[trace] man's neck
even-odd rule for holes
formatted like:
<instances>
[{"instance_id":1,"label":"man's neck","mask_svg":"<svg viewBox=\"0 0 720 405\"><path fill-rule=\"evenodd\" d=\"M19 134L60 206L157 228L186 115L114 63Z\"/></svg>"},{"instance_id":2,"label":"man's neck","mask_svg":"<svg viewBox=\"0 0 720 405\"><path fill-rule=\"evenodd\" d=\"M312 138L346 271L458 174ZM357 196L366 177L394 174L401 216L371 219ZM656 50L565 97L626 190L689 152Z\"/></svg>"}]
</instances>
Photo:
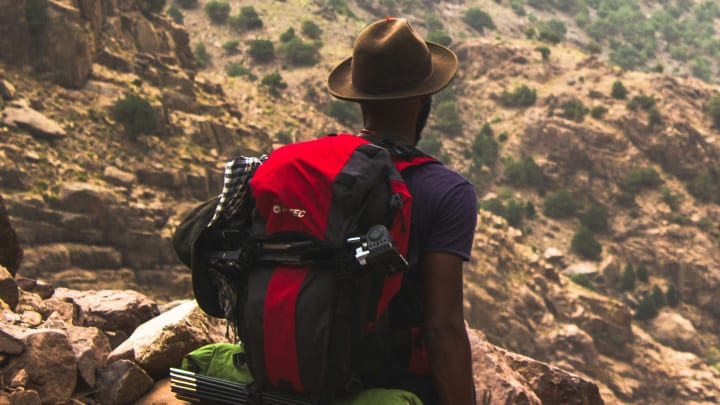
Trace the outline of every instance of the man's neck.
<instances>
[{"instance_id":1,"label":"man's neck","mask_svg":"<svg viewBox=\"0 0 720 405\"><path fill-rule=\"evenodd\" d=\"M413 145L415 140L415 129L409 127L411 126L398 122L386 122L374 120L366 117L364 129L360 132L370 135L383 135L389 137L393 137L396 141Z\"/></svg>"}]
</instances>

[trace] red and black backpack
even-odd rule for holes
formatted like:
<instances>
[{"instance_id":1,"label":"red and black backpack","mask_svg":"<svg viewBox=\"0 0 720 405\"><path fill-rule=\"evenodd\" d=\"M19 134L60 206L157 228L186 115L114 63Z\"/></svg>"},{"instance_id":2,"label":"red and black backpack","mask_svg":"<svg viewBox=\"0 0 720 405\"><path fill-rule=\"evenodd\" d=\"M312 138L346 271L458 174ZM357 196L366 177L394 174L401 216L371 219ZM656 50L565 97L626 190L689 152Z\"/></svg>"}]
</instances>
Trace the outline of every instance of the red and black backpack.
<instances>
[{"instance_id":1,"label":"red and black backpack","mask_svg":"<svg viewBox=\"0 0 720 405\"><path fill-rule=\"evenodd\" d=\"M249 182L249 202L224 225L197 230L192 248L179 255L193 268L193 280L199 305L212 315L229 318L245 347L245 359L256 382L254 389L261 393L265 390L281 390L308 395L317 403L329 403L334 396L359 390L369 382L374 367L369 341L376 343L387 322L385 314L389 303L400 289L411 243L411 197L401 173L408 168L437 161L414 148L385 142L374 143L354 135L340 134L284 146L274 151L254 172ZM204 300L208 292L199 292L195 277L213 278L212 284L220 298ZM223 314L217 314L218 302L224 299Z\"/></svg>"}]
</instances>

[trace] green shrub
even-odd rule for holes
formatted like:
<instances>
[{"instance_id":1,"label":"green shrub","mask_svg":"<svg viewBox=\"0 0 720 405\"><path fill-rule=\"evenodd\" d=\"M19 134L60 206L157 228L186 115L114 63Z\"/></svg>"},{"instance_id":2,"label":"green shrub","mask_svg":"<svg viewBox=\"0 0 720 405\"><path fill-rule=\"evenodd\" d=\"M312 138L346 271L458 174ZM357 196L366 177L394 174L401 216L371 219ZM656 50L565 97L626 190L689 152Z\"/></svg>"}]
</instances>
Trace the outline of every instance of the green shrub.
<instances>
[{"instance_id":1,"label":"green shrub","mask_svg":"<svg viewBox=\"0 0 720 405\"><path fill-rule=\"evenodd\" d=\"M179 24L183 24L184 22L184 18L183 14L177 6L173 4L167 10L167 14L172 18L175 23Z\"/></svg>"},{"instance_id":2,"label":"green shrub","mask_svg":"<svg viewBox=\"0 0 720 405\"><path fill-rule=\"evenodd\" d=\"M310 20L304 20L301 25L301 31L302 35L313 40L320 40L323 31L317 24Z\"/></svg>"},{"instance_id":3,"label":"green shrub","mask_svg":"<svg viewBox=\"0 0 720 405\"><path fill-rule=\"evenodd\" d=\"M531 219L535 218L536 214L536 210L534 205L532 201L528 201L525 206L525 216L530 219Z\"/></svg>"},{"instance_id":4,"label":"green shrub","mask_svg":"<svg viewBox=\"0 0 720 405\"><path fill-rule=\"evenodd\" d=\"M509 3L511 8L516 15L521 16L525 16L526 14L524 7L525 4L523 0L510 0Z\"/></svg>"},{"instance_id":5,"label":"green shrub","mask_svg":"<svg viewBox=\"0 0 720 405\"><path fill-rule=\"evenodd\" d=\"M669 306L673 308L677 307L679 304L681 300L681 298L680 294L677 289L674 285L670 284L666 292L666 301L668 305Z\"/></svg>"},{"instance_id":6,"label":"green shrub","mask_svg":"<svg viewBox=\"0 0 720 405\"><path fill-rule=\"evenodd\" d=\"M651 319L657 316L658 314L657 308L653 299L651 296L646 296L641 299L638 303L635 316L639 320L646 320Z\"/></svg>"},{"instance_id":7,"label":"green shrub","mask_svg":"<svg viewBox=\"0 0 720 405\"><path fill-rule=\"evenodd\" d=\"M572 216L576 213L579 204L576 201L572 193L564 188L551 193L544 199L544 214L551 218L567 218Z\"/></svg>"},{"instance_id":8,"label":"green shrub","mask_svg":"<svg viewBox=\"0 0 720 405\"><path fill-rule=\"evenodd\" d=\"M561 117L572 120L576 122L582 122L585 116L588 112L588 110L581 101L577 99L575 99L564 102L561 107L563 111L560 115Z\"/></svg>"},{"instance_id":9,"label":"green shrub","mask_svg":"<svg viewBox=\"0 0 720 405\"><path fill-rule=\"evenodd\" d=\"M545 46L541 46L534 49L539 52L541 55L543 61L547 61L548 60L551 53L551 51L549 47Z\"/></svg>"},{"instance_id":10,"label":"green shrub","mask_svg":"<svg viewBox=\"0 0 720 405\"><path fill-rule=\"evenodd\" d=\"M693 76L709 83L713 75L712 65L709 59L703 56L694 57L689 66L691 72Z\"/></svg>"},{"instance_id":11,"label":"green shrub","mask_svg":"<svg viewBox=\"0 0 720 405\"><path fill-rule=\"evenodd\" d=\"M585 48L589 53L594 54L598 54L602 53L602 47L599 43L594 40L590 40L587 44L586 42Z\"/></svg>"},{"instance_id":12,"label":"green shrub","mask_svg":"<svg viewBox=\"0 0 720 405\"><path fill-rule=\"evenodd\" d=\"M543 21L538 24L538 38L543 41L547 41L556 44L563 41L567 32L567 28L564 22L560 20L556 19L552 19L547 21Z\"/></svg>"},{"instance_id":13,"label":"green shrub","mask_svg":"<svg viewBox=\"0 0 720 405\"><path fill-rule=\"evenodd\" d=\"M646 58L643 54L634 47L623 42L618 48L609 52L609 58L611 62L624 69L629 70L633 69L643 64Z\"/></svg>"},{"instance_id":14,"label":"green shrub","mask_svg":"<svg viewBox=\"0 0 720 405\"><path fill-rule=\"evenodd\" d=\"M707 114L711 119L715 127L720 130L720 94L715 94L709 98L705 106L705 110Z\"/></svg>"},{"instance_id":15,"label":"green shrub","mask_svg":"<svg viewBox=\"0 0 720 405\"><path fill-rule=\"evenodd\" d=\"M444 101L437 104L434 108L435 111L433 115L435 118L434 123L434 127L438 130L453 136L459 135L462 131L463 127L463 122L455 102L449 101Z\"/></svg>"},{"instance_id":16,"label":"green shrub","mask_svg":"<svg viewBox=\"0 0 720 405\"><path fill-rule=\"evenodd\" d=\"M602 251L602 246L595 238L591 230L585 227L581 227L574 235L571 242L571 251L584 258L592 260L597 260L600 258Z\"/></svg>"},{"instance_id":17,"label":"green shrub","mask_svg":"<svg viewBox=\"0 0 720 405\"><path fill-rule=\"evenodd\" d=\"M583 225L594 232L606 232L608 229L608 213L606 208L593 202L586 211L580 215L580 220Z\"/></svg>"},{"instance_id":18,"label":"green shrub","mask_svg":"<svg viewBox=\"0 0 720 405\"><path fill-rule=\"evenodd\" d=\"M663 202L673 211L677 211L683 199L681 194L675 193L667 186L663 186L661 189L661 193Z\"/></svg>"},{"instance_id":19,"label":"green shrub","mask_svg":"<svg viewBox=\"0 0 720 405\"><path fill-rule=\"evenodd\" d=\"M621 81L615 81L612 86L611 94L611 98L612 97L616 99L625 99L627 96L628 92L627 90Z\"/></svg>"},{"instance_id":20,"label":"green shrub","mask_svg":"<svg viewBox=\"0 0 720 405\"><path fill-rule=\"evenodd\" d=\"M634 111L640 108L647 111L656 106L656 103L653 95L639 94L641 95L634 96L627 104L627 108Z\"/></svg>"},{"instance_id":21,"label":"green shrub","mask_svg":"<svg viewBox=\"0 0 720 405\"><path fill-rule=\"evenodd\" d=\"M664 65L660 63L658 63L652 68L652 72L656 73L660 73L660 74L664 73Z\"/></svg>"},{"instance_id":22,"label":"green shrub","mask_svg":"<svg viewBox=\"0 0 720 405\"><path fill-rule=\"evenodd\" d=\"M160 13L164 9L165 5L165 0L138 0L137 3L139 7L142 12L147 14L152 13Z\"/></svg>"},{"instance_id":23,"label":"green shrub","mask_svg":"<svg viewBox=\"0 0 720 405\"><path fill-rule=\"evenodd\" d=\"M126 92L123 98L117 100L113 107L113 118L124 126L126 133L134 138L140 134L152 134L156 129L156 114L150 103L144 98L132 92Z\"/></svg>"},{"instance_id":24,"label":"green shrub","mask_svg":"<svg viewBox=\"0 0 720 405\"><path fill-rule=\"evenodd\" d=\"M476 30L482 34L486 28L492 30L496 29L496 27L491 16L486 12L476 7L474 7L467 10L462 20L468 25Z\"/></svg>"},{"instance_id":25,"label":"green shrub","mask_svg":"<svg viewBox=\"0 0 720 405\"><path fill-rule=\"evenodd\" d=\"M276 71L277 72L270 73L264 76L261 81L261 85L267 89L273 95L277 96L281 90L286 89L288 86L286 82L283 79L280 73Z\"/></svg>"},{"instance_id":26,"label":"green shrub","mask_svg":"<svg viewBox=\"0 0 720 405\"><path fill-rule=\"evenodd\" d=\"M534 104L537 98L536 90L527 86L525 84L515 87L512 93L511 93L504 89L499 98L500 104L506 107L528 107Z\"/></svg>"},{"instance_id":27,"label":"green shrub","mask_svg":"<svg viewBox=\"0 0 720 405\"><path fill-rule=\"evenodd\" d=\"M475 170L483 166L493 167L498 159L499 147L498 143L494 140L492 130L489 124L486 123L481 131L475 137L471 145L473 168Z\"/></svg>"},{"instance_id":28,"label":"green shrub","mask_svg":"<svg viewBox=\"0 0 720 405\"><path fill-rule=\"evenodd\" d=\"M582 273L570 275L570 279L577 284L582 286L592 291L598 291L594 283L590 277L586 274Z\"/></svg>"},{"instance_id":29,"label":"green shrub","mask_svg":"<svg viewBox=\"0 0 720 405\"><path fill-rule=\"evenodd\" d=\"M636 276L637 280L641 282L646 283L649 281L649 273L647 267L643 264L639 264L636 268L635 273L636 271Z\"/></svg>"},{"instance_id":30,"label":"green shrub","mask_svg":"<svg viewBox=\"0 0 720 405\"><path fill-rule=\"evenodd\" d=\"M636 206L635 197L635 193L624 191L615 195L614 196L615 202L619 205L627 208L631 208Z\"/></svg>"},{"instance_id":31,"label":"green shrub","mask_svg":"<svg viewBox=\"0 0 720 405\"><path fill-rule=\"evenodd\" d=\"M650 296L655 304L655 308L661 308L665 306L665 293L663 293L662 289L657 284L653 286L652 294L651 292Z\"/></svg>"},{"instance_id":32,"label":"green shrub","mask_svg":"<svg viewBox=\"0 0 720 405\"><path fill-rule=\"evenodd\" d=\"M426 37L427 41L434 42L444 46L448 46L452 43L452 39L450 35L446 31L442 30L433 30L435 31L430 31Z\"/></svg>"},{"instance_id":33,"label":"green shrub","mask_svg":"<svg viewBox=\"0 0 720 405\"><path fill-rule=\"evenodd\" d=\"M246 76L249 80L253 81L257 80L257 76L251 71L240 63L230 62L225 67L226 74L231 77Z\"/></svg>"},{"instance_id":34,"label":"green shrub","mask_svg":"<svg viewBox=\"0 0 720 405\"><path fill-rule=\"evenodd\" d=\"M291 133L289 131L285 130L281 130L276 133L275 138L279 143L285 144L289 144L293 142Z\"/></svg>"},{"instance_id":35,"label":"green shrub","mask_svg":"<svg viewBox=\"0 0 720 405\"><path fill-rule=\"evenodd\" d=\"M255 63L267 63L275 59L275 51L273 43L269 40L259 39L249 40L248 44L249 46L248 53Z\"/></svg>"},{"instance_id":36,"label":"green shrub","mask_svg":"<svg viewBox=\"0 0 720 405\"><path fill-rule=\"evenodd\" d=\"M514 227L520 227L524 219L525 211L525 205L522 201L511 199L507 203L505 220L507 220L508 224Z\"/></svg>"},{"instance_id":37,"label":"green shrub","mask_svg":"<svg viewBox=\"0 0 720 405\"><path fill-rule=\"evenodd\" d=\"M335 119L339 122L349 127L353 127L357 125L361 124L361 115L356 103L336 100L329 103L326 112L327 115Z\"/></svg>"},{"instance_id":38,"label":"green shrub","mask_svg":"<svg viewBox=\"0 0 720 405\"><path fill-rule=\"evenodd\" d=\"M198 0L175 0L173 1L181 7L181 8L188 9L192 9L197 7L198 5Z\"/></svg>"},{"instance_id":39,"label":"green shrub","mask_svg":"<svg viewBox=\"0 0 720 405\"><path fill-rule=\"evenodd\" d=\"M230 7L229 3L222 1L213 0L205 4L205 11L207 15L210 19L212 23L217 24L225 24L229 16L230 11Z\"/></svg>"},{"instance_id":40,"label":"green shrub","mask_svg":"<svg viewBox=\"0 0 720 405\"><path fill-rule=\"evenodd\" d=\"M241 8L241 9L239 14L230 18L229 25L233 28L240 31L246 31L251 30L258 29L262 28L264 24L262 20L253 6L245 6Z\"/></svg>"},{"instance_id":41,"label":"green shrub","mask_svg":"<svg viewBox=\"0 0 720 405\"><path fill-rule=\"evenodd\" d=\"M703 171L697 175L690 181L688 183L686 187L689 193L698 200L706 203L716 201L720 201L720 188L718 176L708 171Z\"/></svg>"},{"instance_id":42,"label":"green shrub","mask_svg":"<svg viewBox=\"0 0 720 405\"><path fill-rule=\"evenodd\" d=\"M279 46L279 53L284 59L292 65L299 66L312 66L319 62L320 58L319 50L317 44L306 42L298 37L295 37Z\"/></svg>"},{"instance_id":43,"label":"green shrub","mask_svg":"<svg viewBox=\"0 0 720 405\"><path fill-rule=\"evenodd\" d=\"M510 158L504 159L504 171L507 181L512 185L519 187L534 187L539 190L544 190L546 183L546 178L540 167L536 163L532 157L525 156L517 160Z\"/></svg>"},{"instance_id":44,"label":"green shrub","mask_svg":"<svg viewBox=\"0 0 720 405\"><path fill-rule=\"evenodd\" d=\"M230 40L225 42L222 46L222 47L227 54L234 54L238 52L238 48L239 42L238 40Z\"/></svg>"},{"instance_id":45,"label":"green shrub","mask_svg":"<svg viewBox=\"0 0 720 405\"><path fill-rule=\"evenodd\" d=\"M653 189L659 187L663 182L658 172L653 167L643 167L631 170L626 176L623 182L623 188L628 192L633 193L637 193L644 189Z\"/></svg>"},{"instance_id":46,"label":"green shrub","mask_svg":"<svg viewBox=\"0 0 720 405\"><path fill-rule=\"evenodd\" d=\"M26 0L25 5L25 14L29 30L32 35L39 35L46 29L48 21L48 8L49 0Z\"/></svg>"},{"instance_id":47,"label":"green shrub","mask_svg":"<svg viewBox=\"0 0 720 405\"><path fill-rule=\"evenodd\" d=\"M636 279L636 274L632 264L628 263L625 268L620 278L619 283L619 290L623 292L626 291L633 291L635 287Z\"/></svg>"},{"instance_id":48,"label":"green shrub","mask_svg":"<svg viewBox=\"0 0 720 405\"><path fill-rule=\"evenodd\" d=\"M200 69L204 69L204 68L208 67L211 61L211 56L207 51L204 43L200 42L196 46L194 50L194 57L196 66Z\"/></svg>"},{"instance_id":49,"label":"green shrub","mask_svg":"<svg viewBox=\"0 0 720 405\"><path fill-rule=\"evenodd\" d=\"M293 27L290 27L284 32L280 35L280 42L285 43L295 38L296 38L296 36L295 31Z\"/></svg>"},{"instance_id":50,"label":"green shrub","mask_svg":"<svg viewBox=\"0 0 720 405\"><path fill-rule=\"evenodd\" d=\"M658 106L652 106L648 111L648 124L650 127L654 127L662 124L663 120L662 115L657 107Z\"/></svg>"},{"instance_id":51,"label":"green shrub","mask_svg":"<svg viewBox=\"0 0 720 405\"><path fill-rule=\"evenodd\" d=\"M441 140L437 133L433 131L425 131L418 145L419 149L432 156L437 156L441 153L443 145Z\"/></svg>"},{"instance_id":52,"label":"green shrub","mask_svg":"<svg viewBox=\"0 0 720 405\"><path fill-rule=\"evenodd\" d=\"M607 112L608 112L608 108L603 105L597 105L592 107L591 112L591 116L595 119L602 119Z\"/></svg>"},{"instance_id":53,"label":"green shrub","mask_svg":"<svg viewBox=\"0 0 720 405\"><path fill-rule=\"evenodd\" d=\"M356 15L352 11L344 0L328 0L328 6L338 14L346 16L350 18L356 18Z\"/></svg>"}]
</instances>

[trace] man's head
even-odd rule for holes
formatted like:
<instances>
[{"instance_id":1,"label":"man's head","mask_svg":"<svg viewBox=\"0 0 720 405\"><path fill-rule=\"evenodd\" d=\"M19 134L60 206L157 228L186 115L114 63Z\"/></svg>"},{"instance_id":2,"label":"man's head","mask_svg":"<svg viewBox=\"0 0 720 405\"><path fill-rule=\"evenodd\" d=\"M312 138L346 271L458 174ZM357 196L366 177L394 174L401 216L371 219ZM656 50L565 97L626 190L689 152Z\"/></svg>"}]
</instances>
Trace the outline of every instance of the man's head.
<instances>
[{"instance_id":1,"label":"man's head","mask_svg":"<svg viewBox=\"0 0 720 405\"><path fill-rule=\"evenodd\" d=\"M353 50L353 56L340 63L329 75L328 86L332 95L340 99L358 102L386 101L412 98L434 94L448 85L456 73L458 62L456 55L446 47L433 43L424 41L413 29L405 19L388 18L373 23L361 32L355 42Z\"/></svg>"}]
</instances>

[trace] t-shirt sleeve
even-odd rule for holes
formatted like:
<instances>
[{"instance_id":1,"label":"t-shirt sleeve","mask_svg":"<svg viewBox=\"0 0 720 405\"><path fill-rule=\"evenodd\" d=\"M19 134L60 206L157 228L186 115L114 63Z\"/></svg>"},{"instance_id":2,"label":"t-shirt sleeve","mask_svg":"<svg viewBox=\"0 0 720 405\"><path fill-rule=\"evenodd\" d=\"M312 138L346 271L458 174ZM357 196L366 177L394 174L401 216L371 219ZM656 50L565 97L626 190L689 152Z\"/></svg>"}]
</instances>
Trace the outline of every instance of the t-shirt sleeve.
<instances>
[{"instance_id":1,"label":"t-shirt sleeve","mask_svg":"<svg viewBox=\"0 0 720 405\"><path fill-rule=\"evenodd\" d=\"M471 183L464 181L456 185L439 200L434 208L434 218L430 227L431 231L423 248L423 252L445 252L457 254L467 262L470 258L477 219L477 196L475 188Z\"/></svg>"}]
</instances>

